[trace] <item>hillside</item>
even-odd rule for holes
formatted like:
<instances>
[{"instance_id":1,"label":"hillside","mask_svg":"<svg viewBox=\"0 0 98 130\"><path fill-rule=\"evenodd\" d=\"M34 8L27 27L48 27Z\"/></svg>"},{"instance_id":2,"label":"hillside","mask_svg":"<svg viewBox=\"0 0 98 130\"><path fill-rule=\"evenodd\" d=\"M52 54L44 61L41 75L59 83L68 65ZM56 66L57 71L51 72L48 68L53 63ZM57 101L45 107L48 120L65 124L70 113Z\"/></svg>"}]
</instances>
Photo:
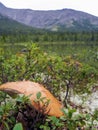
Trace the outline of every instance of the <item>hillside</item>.
<instances>
[{"instance_id":1,"label":"hillside","mask_svg":"<svg viewBox=\"0 0 98 130\"><path fill-rule=\"evenodd\" d=\"M9 17L12 19L24 24L37 28L41 28L48 29L54 31L63 31L67 30L76 31L98 31L98 17L91 15L87 13L70 9L55 10L45 11L36 10L24 9L14 9L5 7L1 2L0 4L0 13Z\"/></svg>"},{"instance_id":2,"label":"hillside","mask_svg":"<svg viewBox=\"0 0 98 130\"><path fill-rule=\"evenodd\" d=\"M0 34L11 34L9 33L14 34L20 34L18 33L25 34L33 34L36 33L34 34L38 33L43 32L43 30L37 29L26 25L22 23L16 21L8 17L1 14L0 15Z\"/></svg>"},{"instance_id":3,"label":"hillside","mask_svg":"<svg viewBox=\"0 0 98 130\"><path fill-rule=\"evenodd\" d=\"M22 25L22 24L19 23L7 17L2 15L1 13L0 16L0 33L4 33L5 31L5 33L10 32L8 33L20 31L28 31L26 30L27 28L27 27Z\"/></svg>"}]
</instances>

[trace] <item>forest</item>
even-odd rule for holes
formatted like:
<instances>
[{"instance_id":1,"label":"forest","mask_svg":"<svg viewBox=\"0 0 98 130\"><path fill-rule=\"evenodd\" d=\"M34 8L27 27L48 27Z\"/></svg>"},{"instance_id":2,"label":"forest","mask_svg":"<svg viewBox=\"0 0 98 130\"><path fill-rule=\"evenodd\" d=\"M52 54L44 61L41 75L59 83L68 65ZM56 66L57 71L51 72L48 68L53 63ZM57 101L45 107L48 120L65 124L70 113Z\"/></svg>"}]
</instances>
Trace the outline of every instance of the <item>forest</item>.
<instances>
[{"instance_id":1,"label":"forest","mask_svg":"<svg viewBox=\"0 0 98 130\"><path fill-rule=\"evenodd\" d=\"M66 31L62 32L52 32L45 30L35 30L28 31L22 32L17 30L16 32L10 31L11 32L4 31L0 31L0 85L4 84L8 82L24 81L28 81L36 82L43 85L47 89L63 104L63 110L62 108L63 115L59 117L44 114L45 107L42 108L43 113L34 109L36 108L31 108L29 97L20 94L18 95L11 95L3 91L0 91L0 129L3 130L37 130L35 129L42 130L98 130L98 107L93 110L93 113L90 107L92 104L85 105L87 98L94 93L98 92L98 32L92 32L94 31L89 32L83 31L85 32L70 32ZM36 93L36 101L38 104L43 103L47 107L50 103L48 101L43 99L41 92ZM71 98L77 96L81 97L81 103L79 104L75 103Z\"/></svg>"}]
</instances>

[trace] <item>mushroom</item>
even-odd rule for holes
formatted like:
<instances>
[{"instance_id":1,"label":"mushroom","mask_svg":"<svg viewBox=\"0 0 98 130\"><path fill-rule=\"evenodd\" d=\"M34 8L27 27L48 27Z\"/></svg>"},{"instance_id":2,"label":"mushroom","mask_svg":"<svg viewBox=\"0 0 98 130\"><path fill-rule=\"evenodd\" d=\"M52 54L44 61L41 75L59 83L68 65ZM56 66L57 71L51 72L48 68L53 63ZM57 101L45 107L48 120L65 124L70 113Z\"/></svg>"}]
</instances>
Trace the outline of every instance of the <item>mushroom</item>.
<instances>
[{"instance_id":1,"label":"mushroom","mask_svg":"<svg viewBox=\"0 0 98 130\"><path fill-rule=\"evenodd\" d=\"M49 104L48 104L44 113L45 114L52 116L54 116L59 117L63 115L63 113L61 109L63 108L62 104L45 88L41 85L41 84L29 81L19 81L15 82L9 82L1 85L0 87L0 91L3 91L9 94L24 94L24 95L29 97L31 104L36 110L40 111L41 107L42 109L44 105L44 102L40 102L40 107L36 101L36 97L37 99L36 95L40 92L41 94L41 98L45 99L45 101L49 100Z\"/></svg>"}]
</instances>

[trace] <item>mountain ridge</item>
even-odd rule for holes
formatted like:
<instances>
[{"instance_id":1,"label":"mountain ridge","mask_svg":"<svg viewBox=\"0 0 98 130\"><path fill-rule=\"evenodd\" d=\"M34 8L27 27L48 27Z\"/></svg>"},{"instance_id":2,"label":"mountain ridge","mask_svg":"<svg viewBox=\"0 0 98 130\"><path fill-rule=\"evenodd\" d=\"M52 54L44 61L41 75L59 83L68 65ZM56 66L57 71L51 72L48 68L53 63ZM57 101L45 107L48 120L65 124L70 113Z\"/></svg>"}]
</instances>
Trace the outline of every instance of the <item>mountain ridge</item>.
<instances>
[{"instance_id":1,"label":"mountain ridge","mask_svg":"<svg viewBox=\"0 0 98 130\"><path fill-rule=\"evenodd\" d=\"M37 28L46 29L53 31L60 31L71 30L75 31L79 30L86 31L98 31L98 17L92 15L84 12L71 9L65 9L67 8L60 10L50 10L46 11L40 10L22 9L16 9L8 8L1 3L0 4L0 13L4 15L9 17L10 18L19 22L27 25L30 26Z\"/></svg>"}]
</instances>

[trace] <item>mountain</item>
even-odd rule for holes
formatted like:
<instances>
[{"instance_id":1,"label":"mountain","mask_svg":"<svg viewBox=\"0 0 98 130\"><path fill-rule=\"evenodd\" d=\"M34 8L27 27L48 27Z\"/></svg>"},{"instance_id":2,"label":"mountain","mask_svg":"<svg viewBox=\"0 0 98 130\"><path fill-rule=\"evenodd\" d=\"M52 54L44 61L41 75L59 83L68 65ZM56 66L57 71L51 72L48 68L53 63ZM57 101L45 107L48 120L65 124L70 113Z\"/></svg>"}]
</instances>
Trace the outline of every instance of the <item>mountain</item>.
<instances>
[{"instance_id":1,"label":"mountain","mask_svg":"<svg viewBox=\"0 0 98 130\"><path fill-rule=\"evenodd\" d=\"M10 18L9 17L2 14L0 14L0 34L7 34L11 33L12 34L17 34L21 33L26 34L38 33L43 31L44 30L40 30L26 25L16 21Z\"/></svg>"},{"instance_id":2,"label":"mountain","mask_svg":"<svg viewBox=\"0 0 98 130\"><path fill-rule=\"evenodd\" d=\"M19 22L33 27L38 28L48 29L54 31L64 31L68 30L75 31L98 31L98 17L92 15L87 13L70 9L55 10L45 11L36 10L24 9L14 9L5 7L1 2L0 5L0 13L10 18Z\"/></svg>"},{"instance_id":3,"label":"mountain","mask_svg":"<svg viewBox=\"0 0 98 130\"><path fill-rule=\"evenodd\" d=\"M30 27L27 27L27 26L20 23L16 21L9 18L8 17L1 14L0 15L0 34L3 33L11 33L15 32L13 33L20 32L29 32L30 31Z\"/></svg>"}]
</instances>

